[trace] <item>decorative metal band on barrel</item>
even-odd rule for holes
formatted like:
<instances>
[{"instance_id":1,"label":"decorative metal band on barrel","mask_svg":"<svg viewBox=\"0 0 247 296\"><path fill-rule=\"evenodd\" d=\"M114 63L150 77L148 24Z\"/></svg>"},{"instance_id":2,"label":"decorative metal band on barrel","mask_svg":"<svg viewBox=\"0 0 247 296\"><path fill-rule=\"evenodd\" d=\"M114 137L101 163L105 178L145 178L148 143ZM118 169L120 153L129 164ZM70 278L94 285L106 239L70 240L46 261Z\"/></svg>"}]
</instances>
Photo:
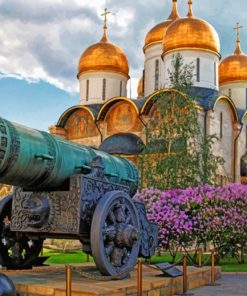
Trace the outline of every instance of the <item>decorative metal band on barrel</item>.
<instances>
[{"instance_id":1,"label":"decorative metal band on barrel","mask_svg":"<svg viewBox=\"0 0 247 296\"><path fill-rule=\"evenodd\" d=\"M17 132L14 126L11 122L4 121L4 120L0 118L1 143L0 150L0 176L4 175L5 171L6 171L12 167L16 161L19 155L20 149L20 140ZM6 153L7 154L8 143L10 142L11 144L10 146L10 150L7 157ZM5 123L7 122L8 124Z\"/></svg>"}]
</instances>

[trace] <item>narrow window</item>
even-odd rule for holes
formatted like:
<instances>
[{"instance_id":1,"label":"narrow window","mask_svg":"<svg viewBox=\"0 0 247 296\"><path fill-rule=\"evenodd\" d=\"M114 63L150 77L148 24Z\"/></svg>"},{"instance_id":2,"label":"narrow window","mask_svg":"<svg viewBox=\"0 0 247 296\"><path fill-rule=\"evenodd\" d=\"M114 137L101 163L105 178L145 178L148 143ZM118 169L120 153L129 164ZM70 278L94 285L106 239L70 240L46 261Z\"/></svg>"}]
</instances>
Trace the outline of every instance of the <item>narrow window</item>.
<instances>
[{"instance_id":1,"label":"narrow window","mask_svg":"<svg viewBox=\"0 0 247 296\"><path fill-rule=\"evenodd\" d=\"M229 89L229 95L230 99L232 95L232 91L230 87Z\"/></svg>"},{"instance_id":2,"label":"narrow window","mask_svg":"<svg viewBox=\"0 0 247 296\"><path fill-rule=\"evenodd\" d=\"M220 139L224 138L223 137L223 114L221 111L220 116Z\"/></svg>"},{"instance_id":3,"label":"narrow window","mask_svg":"<svg viewBox=\"0 0 247 296\"><path fill-rule=\"evenodd\" d=\"M247 148L247 124L246 126L246 150Z\"/></svg>"},{"instance_id":4,"label":"narrow window","mask_svg":"<svg viewBox=\"0 0 247 296\"><path fill-rule=\"evenodd\" d=\"M120 96L122 96L122 81L120 81Z\"/></svg>"},{"instance_id":5,"label":"narrow window","mask_svg":"<svg viewBox=\"0 0 247 296\"><path fill-rule=\"evenodd\" d=\"M155 60L155 85L154 89L157 90L158 90L159 86L159 60Z\"/></svg>"},{"instance_id":6,"label":"narrow window","mask_svg":"<svg viewBox=\"0 0 247 296\"><path fill-rule=\"evenodd\" d=\"M102 94L102 99L105 100L106 96L106 79L103 79L103 83Z\"/></svg>"},{"instance_id":7,"label":"narrow window","mask_svg":"<svg viewBox=\"0 0 247 296\"><path fill-rule=\"evenodd\" d=\"M216 62L214 62L214 83L215 87L217 84L217 80L215 79L217 79L216 66Z\"/></svg>"},{"instance_id":8,"label":"narrow window","mask_svg":"<svg viewBox=\"0 0 247 296\"><path fill-rule=\"evenodd\" d=\"M197 78L197 82L200 82L200 58L197 58L196 67L197 72L196 73Z\"/></svg>"},{"instance_id":9,"label":"narrow window","mask_svg":"<svg viewBox=\"0 0 247 296\"><path fill-rule=\"evenodd\" d=\"M143 71L143 93L144 95L145 85L145 68Z\"/></svg>"},{"instance_id":10,"label":"narrow window","mask_svg":"<svg viewBox=\"0 0 247 296\"><path fill-rule=\"evenodd\" d=\"M89 80L87 80L86 83L86 101L88 101L89 97Z\"/></svg>"},{"instance_id":11,"label":"narrow window","mask_svg":"<svg viewBox=\"0 0 247 296\"><path fill-rule=\"evenodd\" d=\"M247 87L246 89L246 109L247 107Z\"/></svg>"}]
</instances>

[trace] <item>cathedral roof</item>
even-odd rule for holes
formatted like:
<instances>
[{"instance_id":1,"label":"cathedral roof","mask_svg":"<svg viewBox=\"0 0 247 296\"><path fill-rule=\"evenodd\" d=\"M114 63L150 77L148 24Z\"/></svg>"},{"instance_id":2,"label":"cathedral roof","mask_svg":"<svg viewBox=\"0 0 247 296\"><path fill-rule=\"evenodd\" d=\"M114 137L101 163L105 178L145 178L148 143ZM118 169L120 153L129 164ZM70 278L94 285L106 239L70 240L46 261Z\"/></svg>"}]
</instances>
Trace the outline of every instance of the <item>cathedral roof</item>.
<instances>
[{"instance_id":1,"label":"cathedral roof","mask_svg":"<svg viewBox=\"0 0 247 296\"><path fill-rule=\"evenodd\" d=\"M222 85L226 83L239 82L247 82L247 55L243 53L242 49L241 48L240 40L239 31L237 33L236 48L233 54L227 57L223 60L222 61L219 66L219 81L220 85ZM238 23L237 25L237 29L241 28Z\"/></svg>"},{"instance_id":2,"label":"cathedral roof","mask_svg":"<svg viewBox=\"0 0 247 296\"><path fill-rule=\"evenodd\" d=\"M152 45L158 43L162 43L163 38L166 31L169 25L175 20L179 18L179 16L177 8L177 0L173 0L173 3L172 10L167 20L164 21L154 26L147 34L145 38L144 52L149 45Z\"/></svg>"},{"instance_id":3,"label":"cathedral roof","mask_svg":"<svg viewBox=\"0 0 247 296\"><path fill-rule=\"evenodd\" d=\"M107 28L106 23L106 19L105 17L104 29L102 38L99 42L88 47L82 54L79 61L78 68L78 78L83 72L94 71L108 71L117 72L123 74L129 78L129 67L127 58L125 54L121 48L114 44L108 41L106 30Z\"/></svg>"},{"instance_id":4,"label":"cathedral roof","mask_svg":"<svg viewBox=\"0 0 247 296\"><path fill-rule=\"evenodd\" d=\"M187 17L178 19L171 24L168 28L164 36L163 43L163 56L168 53L177 50L201 50L215 53L216 55L220 56L220 43L218 35L214 28L210 24L203 20L198 18L194 17L192 10L192 0L189 0L189 9Z\"/></svg>"}]
</instances>

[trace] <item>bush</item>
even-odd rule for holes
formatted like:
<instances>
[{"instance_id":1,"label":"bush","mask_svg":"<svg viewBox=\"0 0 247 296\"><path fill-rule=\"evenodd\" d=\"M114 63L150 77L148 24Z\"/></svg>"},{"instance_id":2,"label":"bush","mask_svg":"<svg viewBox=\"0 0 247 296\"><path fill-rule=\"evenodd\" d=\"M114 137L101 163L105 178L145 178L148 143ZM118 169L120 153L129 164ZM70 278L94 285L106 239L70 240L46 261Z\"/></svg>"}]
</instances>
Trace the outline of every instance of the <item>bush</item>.
<instances>
[{"instance_id":1,"label":"bush","mask_svg":"<svg viewBox=\"0 0 247 296\"><path fill-rule=\"evenodd\" d=\"M236 257L240 263L244 263L243 251L247 241L247 186L238 184L234 184L223 187L214 187L206 185L193 188L174 190L170 190L163 192L156 189L146 189L136 194L135 199L144 202L147 208L148 218L159 225L159 245L170 251L174 259L179 248L186 249L193 246L195 249L195 256L200 246L209 243L213 244L214 248L218 250L218 254L221 258L230 252L232 256Z\"/></svg>"}]
</instances>

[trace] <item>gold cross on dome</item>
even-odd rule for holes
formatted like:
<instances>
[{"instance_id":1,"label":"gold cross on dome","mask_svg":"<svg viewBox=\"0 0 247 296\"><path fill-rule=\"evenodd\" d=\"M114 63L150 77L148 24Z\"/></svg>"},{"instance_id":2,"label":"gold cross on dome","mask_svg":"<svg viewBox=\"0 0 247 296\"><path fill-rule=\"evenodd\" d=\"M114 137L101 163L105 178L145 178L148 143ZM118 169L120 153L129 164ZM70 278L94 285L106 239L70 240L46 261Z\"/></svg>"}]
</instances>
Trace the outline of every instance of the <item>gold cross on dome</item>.
<instances>
[{"instance_id":1,"label":"gold cross on dome","mask_svg":"<svg viewBox=\"0 0 247 296\"><path fill-rule=\"evenodd\" d=\"M107 29L107 14L108 14L112 13L109 11L108 12L106 7L104 10L104 13L100 15L103 16L104 16L104 29Z\"/></svg>"},{"instance_id":2,"label":"gold cross on dome","mask_svg":"<svg viewBox=\"0 0 247 296\"><path fill-rule=\"evenodd\" d=\"M242 26L237 22L236 27L232 28L237 31L237 40L239 40L240 34L240 29L244 27Z\"/></svg>"}]
</instances>

